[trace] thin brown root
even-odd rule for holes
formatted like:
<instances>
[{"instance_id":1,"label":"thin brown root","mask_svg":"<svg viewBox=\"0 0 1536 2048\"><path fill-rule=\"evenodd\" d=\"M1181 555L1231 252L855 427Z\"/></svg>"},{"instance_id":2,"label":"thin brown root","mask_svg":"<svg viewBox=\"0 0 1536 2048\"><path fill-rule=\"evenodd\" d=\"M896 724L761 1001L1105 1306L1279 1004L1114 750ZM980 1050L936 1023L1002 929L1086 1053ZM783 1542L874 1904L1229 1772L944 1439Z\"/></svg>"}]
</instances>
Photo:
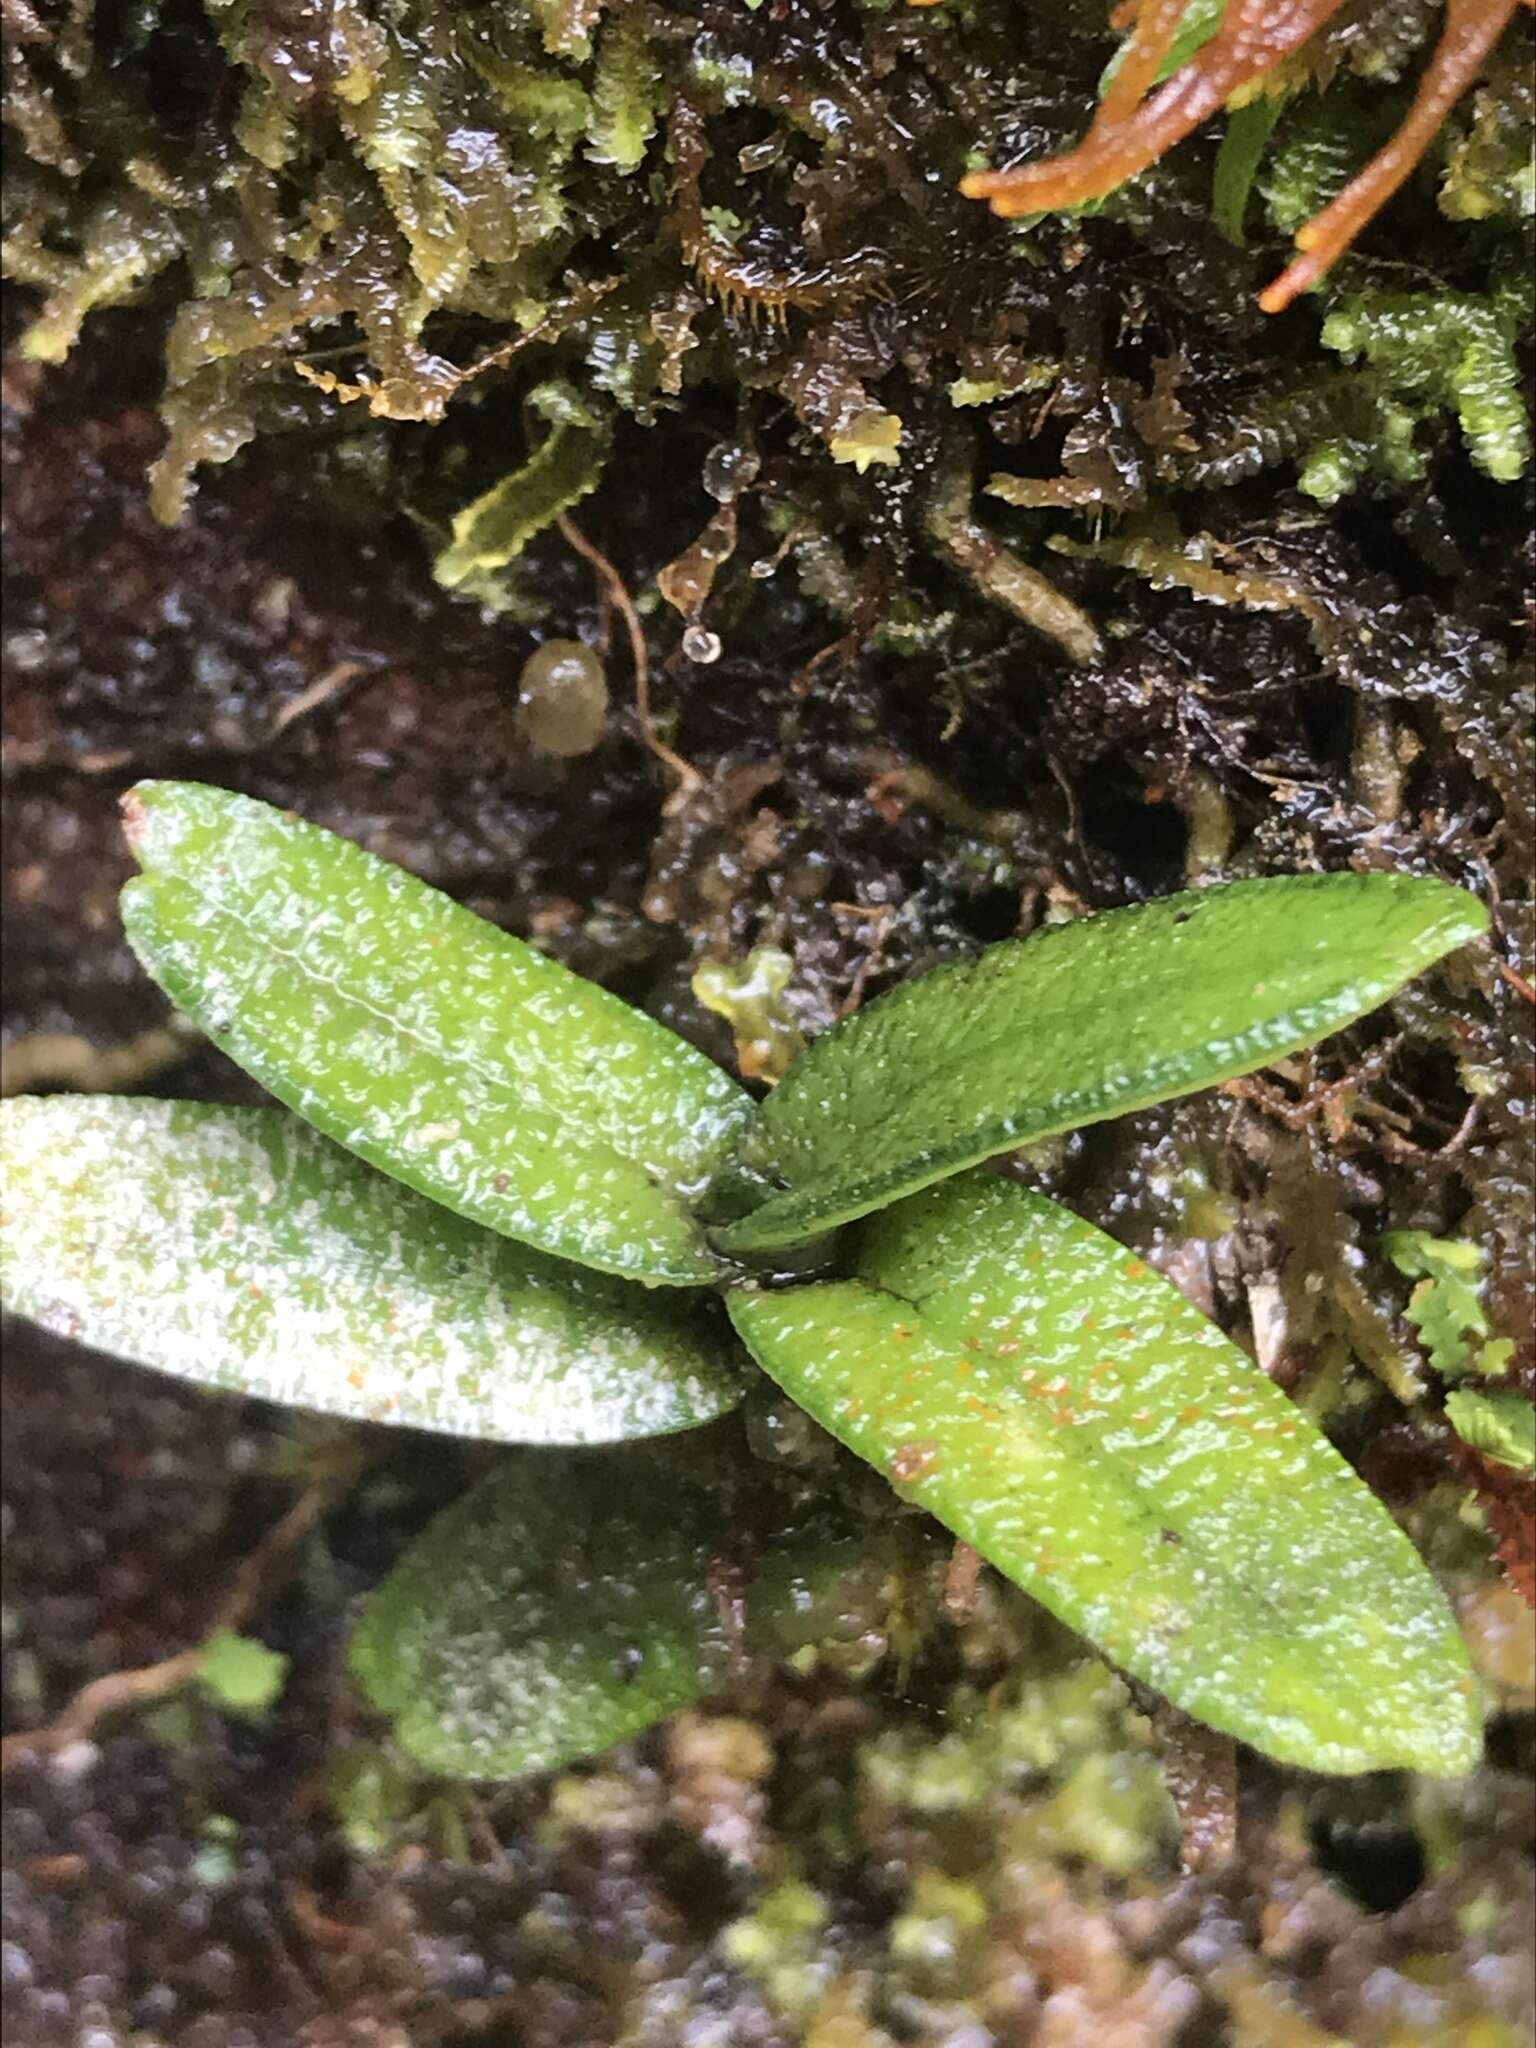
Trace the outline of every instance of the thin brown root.
<instances>
[{"instance_id":1,"label":"thin brown root","mask_svg":"<svg viewBox=\"0 0 1536 2048\"><path fill-rule=\"evenodd\" d=\"M861 1006L868 981L885 966L885 944L888 928L897 915L896 906L888 904L868 905L832 902L829 907L836 916L854 918L873 927L873 942L860 960L847 994L838 1007L838 1020L853 1014Z\"/></svg>"},{"instance_id":2,"label":"thin brown root","mask_svg":"<svg viewBox=\"0 0 1536 2048\"><path fill-rule=\"evenodd\" d=\"M1209 1871L1235 1859L1238 1843L1237 1764L1234 1740L1193 1720L1165 1701L1158 1701L1151 1716L1161 1758L1164 1777L1178 1814L1180 1829L1180 1862L1185 1871Z\"/></svg>"},{"instance_id":3,"label":"thin brown root","mask_svg":"<svg viewBox=\"0 0 1536 2048\"><path fill-rule=\"evenodd\" d=\"M301 720L347 691L358 678L370 672L365 663L343 659L333 664L316 679L278 709L271 722L270 736L275 738L295 722Z\"/></svg>"},{"instance_id":4,"label":"thin brown root","mask_svg":"<svg viewBox=\"0 0 1536 2048\"><path fill-rule=\"evenodd\" d=\"M967 1543L957 1540L951 1553L943 1581L942 1604L947 1614L957 1622L967 1621L974 1613L979 1599L980 1576L983 1561L979 1552Z\"/></svg>"},{"instance_id":5,"label":"thin brown root","mask_svg":"<svg viewBox=\"0 0 1536 2048\"><path fill-rule=\"evenodd\" d=\"M86 1739L105 1717L164 1698L195 1678L205 1658L205 1640L160 1662L140 1668L110 1673L85 1685L47 1727L10 1734L0 1744L0 1777L27 1759L45 1757ZM276 1596L296 1566L302 1545L335 1500L355 1482L359 1469L352 1465L344 1475L313 1483L238 1567L228 1593L209 1624L207 1635L223 1630L239 1632Z\"/></svg>"},{"instance_id":6,"label":"thin brown root","mask_svg":"<svg viewBox=\"0 0 1536 2048\"><path fill-rule=\"evenodd\" d=\"M1523 997L1530 1002L1536 1005L1536 987L1524 976L1506 962L1496 958L1495 965L1500 976Z\"/></svg>"},{"instance_id":7,"label":"thin brown root","mask_svg":"<svg viewBox=\"0 0 1536 2048\"><path fill-rule=\"evenodd\" d=\"M582 283L553 305L543 320L533 327L491 350L458 372L450 397L456 397L469 383L490 372L504 367L525 350L535 345L557 339L574 320L583 316L621 284L621 274L615 274L589 283Z\"/></svg>"},{"instance_id":8,"label":"thin brown root","mask_svg":"<svg viewBox=\"0 0 1536 2048\"><path fill-rule=\"evenodd\" d=\"M624 582L611 562L581 531L564 512L554 522L568 545L592 567L608 600L624 621L631 649L637 717L644 743L678 778L679 788L674 797L681 798L702 784L704 778L696 768L661 739L655 729L651 710L649 661L642 624Z\"/></svg>"},{"instance_id":9,"label":"thin brown root","mask_svg":"<svg viewBox=\"0 0 1536 2048\"><path fill-rule=\"evenodd\" d=\"M864 636L856 627L823 647L798 670L791 681L791 693L796 696L806 695L817 672L830 662L839 661L845 667L851 666L858 654Z\"/></svg>"},{"instance_id":10,"label":"thin brown root","mask_svg":"<svg viewBox=\"0 0 1536 2048\"><path fill-rule=\"evenodd\" d=\"M82 1035L67 1033L36 1033L15 1040L0 1053L0 1096L11 1097L46 1087L61 1087L84 1093L122 1093L143 1086L190 1057L202 1039L191 1021L175 1016L111 1048L98 1048Z\"/></svg>"}]
</instances>

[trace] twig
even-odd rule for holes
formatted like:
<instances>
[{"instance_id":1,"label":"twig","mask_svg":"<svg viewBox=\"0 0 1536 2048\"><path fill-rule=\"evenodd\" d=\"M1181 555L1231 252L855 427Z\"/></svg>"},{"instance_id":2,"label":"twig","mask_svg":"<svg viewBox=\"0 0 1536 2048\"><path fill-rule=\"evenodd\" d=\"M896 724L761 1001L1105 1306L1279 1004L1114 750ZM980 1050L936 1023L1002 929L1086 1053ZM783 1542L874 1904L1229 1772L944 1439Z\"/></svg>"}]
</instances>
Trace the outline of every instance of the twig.
<instances>
[{"instance_id":1,"label":"twig","mask_svg":"<svg viewBox=\"0 0 1536 2048\"><path fill-rule=\"evenodd\" d=\"M275 738L296 721L328 702L342 692L359 677L369 672L366 663L343 659L333 664L320 676L279 708L271 722L270 737Z\"/></svg>"},{"instance_id":2,"label":"twig","mask_svg":"<svg viewBox=\"0 0 1536 2048\"><path fill-rule=\"evenodd\" d=\"M1515 969L1502 959L1495 957L1495 965L1501 977L1522 996L1531 1003L1536 1004L1536 987Z\"/></svg>"},{"instance_id":3,"label":"twig","mask_svg":"<svg viewBox=\"0 0 1536 2048\"><path fill-rule=\"evenodd\" d=\"M104 1716L166 1697L196 1676L205 1658L206 1637L221 1630L238 1632L274 1596L296 1564L300 1548L334 1500L356 1479L356 1470L312 1484L238 1567L230 1588L199 1643L155 1664L105 1675L81 1688L53 1722L42 1728L14 1733L0 1742L0 1777L27 1758L47 1756L87 1737Z\"/></svg>"},{"instance_id":4,"label":"twig","mask_svg":"<svg viewBox=\"0 0 1536 2048\"><path fill-rule=\"evenodd\" d=\"M0 1096L8 1097L58 1085L84 1093L132 1091L192 1056L202 1035L185 1019L174 1013L168 1020L110 1048L98 1048L82 1035L67 1033L37 1033L18 1038L0 1053Z\"/></svg>"},{"instance_id":5,"label":"twig","mask_svg":"<svg viewBox=\"0 0 1536 2048\"><path fill-rule=\"evenodd\" d=\"M607 557L578 529L567 513L558 514L555 524L568 545L592 566L610 603L624 621L631 649L637 717L645 744L677 776L680 787L676 795L681 797L699 786L704 779L696 768L661 740L654 727L650 696L650 668L642 624L622 578Z\"/></svg>"}]
</instances>

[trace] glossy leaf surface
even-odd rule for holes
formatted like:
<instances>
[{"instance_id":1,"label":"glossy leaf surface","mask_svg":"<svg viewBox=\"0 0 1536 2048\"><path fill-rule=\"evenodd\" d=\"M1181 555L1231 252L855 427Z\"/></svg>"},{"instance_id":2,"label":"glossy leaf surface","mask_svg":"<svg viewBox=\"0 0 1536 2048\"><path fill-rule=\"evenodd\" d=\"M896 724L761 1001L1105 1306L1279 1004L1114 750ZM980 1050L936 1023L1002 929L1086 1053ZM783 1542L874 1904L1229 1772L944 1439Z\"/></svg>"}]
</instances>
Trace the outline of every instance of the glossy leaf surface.
<instances>
[{"instance_id":1,"label":"glossy leaf surface","mask_svg":"<svg viewBox=\"0 0 1536 2048\"><path fill-rule=\"evenodd\" d=\"M534 1252L470 1224L368 1168L281 1110L63 1096L11 1099L0 1110L5 1195L0 1217L0 1276L5 1304L59 1333L203 1385L336 1415L496 1440L566 1445L684 1430L731 1408L740 1383L726 1361L667 1300Z\"/></svg>"},{"instance_id":2,"label":"glossy leaf surface","mask_svg":"<svg viewBox=\"0 0 1536 2048\"><path fill-rule=\"evenodd\" d=\"M652 1284L706 1283L718 1271L686 1204L725 1154L751 1103L713 1062L652 1020L362 848L264 804L201 784L142 783L126 801L129 838L146 873L123 891L124 928L146 969L216 1042L284 1103L359 1156L469 1219L565 1258Z\"/></svg>"},{"instance_id":3,"label":"glossy leaf surface","mask_svg":"<svg viewBox=\"0 0 1536 2048\"><path fill-rule=\"evenodd\" d=\"M1216 887L1056 926L908 982L846 1019L795 1061L744 1133L725 1184L756 1191L758 1205L713 1233L722 1249L744 1255L791 1244L877 1208L1002 1150L1210 1086L1314 1042L1368 1012L1428 963L1486 929L1487 913L1471 895L1439 882L1395 875L1286 876Z\"/></svg>"},{"instance_id":4,"label":"glossy leaf surface","mask_svg":"<svg viewBox=\"0 0 1536 2048\"><path fill-rule=\"evenodd\" d=\"M1470 1770L1479 1755L1479 1712L1466 1655L1445 1600L1405 1536L1332 1447L1239 1349L1138 1258L1059 1207L990 1175L974 1175L909 1199L867 1227L854 1281L731 1296L736 1327L765 1370L822 1424L1119 1665L1201 1720L1285 1761L1328 1772L1404 1766L1446 1775Z\"/></svg>"},{"instance_id":5,"label":"glossy leaf surface","mask_svg":"<svg viewBox=\"0 0 1536 2048\"><path fill-rule=\"evenodd\" d=\"M695 1700L726 1662L725 1626L706 1577L711 1559L727 1540L728 1506L681 1479L666 1461L631 1450L597 1455L517 1454L432 1522L369 1600L350 1646L351 1667L370 1706L393 1717L399 1744L418 1764L445 1775L496 1780L556 1766L608 1748Z\"/></svg>"}]
</instances>

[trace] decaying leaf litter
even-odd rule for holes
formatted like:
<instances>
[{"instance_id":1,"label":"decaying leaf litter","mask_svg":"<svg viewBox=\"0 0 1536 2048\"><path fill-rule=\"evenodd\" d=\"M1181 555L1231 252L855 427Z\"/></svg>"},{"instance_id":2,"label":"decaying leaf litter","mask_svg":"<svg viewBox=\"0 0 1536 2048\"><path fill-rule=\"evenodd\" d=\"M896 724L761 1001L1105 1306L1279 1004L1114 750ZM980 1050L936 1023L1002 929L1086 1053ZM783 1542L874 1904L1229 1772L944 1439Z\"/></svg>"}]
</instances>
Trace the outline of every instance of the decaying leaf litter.
<instances>
[{"instance_id":1,"label":"decaying leaf litter","mask_svg":"<svg viewBox=\"0 0 1536 2048\"><path fill-rule=\"evenodd\" d=\"M260 448L228 483L206 486L201 524L162 543L143 519L138 477L155 450L154 308L105 323L120 338L32 391L33 415L7 450L29 487L16 523L20 1029L82 1029L101 1047L160 1021L99 940L75 939L88 888L121 879L101 777L213 756L253 788L375 835L380 849L479 897L513 927L707 1033L688 990L693 961L741 959L764 938L794 957L798 1021L820 1029L858 978L870 989L1075 898L1095 906L1175 887L1186 867L1209 875L1370 858L1441 866L1453 847L1500 875L1506 928L1517 918L1529 801L1519 752L1519 696L1499 649L1520 646L1518 493L1494 492L1460 452L1455 416L1417 385L1407 409L1392 412L1324 392L1329 444L1309 483L1347 475L1369 447L1363 498L1331 511L1289 494L1313 401L1283 388L1250 436L1237 365L1259 398L1304 356L1246 326L1231 259L1199 239L1200 204L1175 190L1150 222L1087 224L1077 269L1049 275L1041 299L1058 302L1064 280L1105 309L1105 344L1144 391L1146 320L1121 328L1125 290L1149 293L1153 323L1176 318L1195 359L1173 389L1200 427L1231 425L1193 499L1172 497L1177 533L1210 534L1194 557L1153 528L1141 554L1160 589L1109 562L1040 558L1101 626L1112 617L1104 669L1070 677L1029 627L980 609L928 546L903 544L901 466L761 455L831 519L841 551L801 534L772 579L747 576L783 537L760 534L756 498L740 508L746 538L715 576L715 602L740 591L738 620L708 617L724 651L712 666L672 663L674 625L652 639L661 704L688 759L711 770L704 800L665 821L656 840L655 792L619 732L599 757L555 774L500 738L506 759L483 758L531 637L514 622L449 611L425 587L388 591L352 548L331 546L334 514L402 560L412 539L377 518L397 500L392 462L333 465L323 508L303 477ZM1059 1148L1047 1184L1164 1260L1262 1347L1280 1377L1312 1384L1388 1497L1419 1500L1449 1538L1421 1404L1399 1411L1346 1358L1431 1384L1409 1331L1395 1321L1410 1286L1372 1255L1382 1221L1493 1247L1489 1313L1497 1330L1520 1331L1527 1299L1519 1138L1519 989L1505 983L1428 994L1386 1033L1220 1102L1154 1113ZM1146 2028L1179 2024L1191 1994L1253 2015L1296 1995L1341 2032L1365 2026L1356 1994L1402 1948L1385 1946L1411 1924L1442 1957L1498 1942L1450 1930L1482 1870L1499 1869L1498 1827L1485 1821L1400 1914L1378 1926L1322 1879L1307 1880L1306 1850L1253 1838L1241 1882L1264 1890L1295 1872L1306 1926L1325 1945L1327 1982L1302 1982L1281 1957L1255 1965L1238 1936L1219 1947L1222 1990L1190 1992L1202 1969L1170 1962L1170 1983L1125 1954L1121 1933L1092 1962L1068 1947L1054 1882L1078 1892L1077 1919L1099 1912L1094 1874L1052 1879L1044 1864L1032 1900L1034 1996L1090 1999ZM726 1943L742 1973L739 2004L785 2015L863 1996L817 1977L871 1879L857 1861L811 1855L810 1897L758 1882L766 1913ZM736 445L735 408L689 394L695 423L663 419L651 439L619 422L632 468L654 465L655 435L675 435L671 533L657 526L658 496L605 485L580 509L637 593L713 516L707 491L683 492L716 440ZM423 1983L386 1901L419 1898L428 1919L456 1896L477 1895L487 1930L526 1878L437 1863L376 1893L384 1918L328 1881L320 1896L372 1933L372 1957ZM727 1810L749 1815L762 1782L749 1745L680 1730L669 1767L681 1798L714 1798L721 1837L752 1842L744 1817L733 1837ZM486 1932L481 1960L543 1985L531 2024L555 2040L611 1997L520 1933L514 1960ZM328 1996L354 1998L370 1967L346 1950L318 1945L319 1925L260 1854L215 1908L232 1929L243 1899L282 1899L291 1943L322 1959ZM931 1884L900 1904L881 1953L890 1995L945 2003L942 1967L916 1960L951 1912ZM856 1761L866 1808L887 1829L917 1827L929 1855L955 1856L935 1833L931 1792L904 1778L933 1738ZM1432 179L1397 203L1416 258L1483 289L1498 253L1499 215L1454 259ZM164 1980L198 2012L274 1997L241 1932L230 1945L239 1997L177 1960L176 1940L160 1936ZM530 575L569 634L599 624L590 577L551 539L528 550ZM110 1736L124 1769L132 1746L139 1790L107 1790L105 1808L128 1863L167 1791L130 1730ZM586 1927L623 1928L626 1906L582 1887L601 1866L591 1812L572 1820L561 1881ZM1334 1868L1370 1843L1404 1857L1402 1807L1315 1816ZM783 683L856 624L898 609L887 650L823 666L787 711ZM1469 102L1449 158L1462 192L1497 159L1503 116ZM367 686L270 738L281 707L358 649ZM1081 95L1057 117L1062 138L1080 131L1105 47L1097 22L1083 45ZM80 1643L45 1633L55 1702L82 1676ZM1058 398L1038 461L1007 451L988 470L1035 469L1049 483L1051 439L1075 418ZM829 1729L807 1751L799 1784L853 1768ZM989 1842L1001 1812L997 1763L970 1755ZM1007 1639L983 1616L964 1658L1008 1670ZM645 1844L662 1811L637 1787L617 1838ZM1401 485L1382 450L1419 443L1428 487ZM1200 252L1176 266L1133 259L1159 233ZM70 1983L88 1966L71 1963L68 1931L33 1942ZM918 619L955 613L925 649L899 615L905 589ZM756 1825L759 1847L784 1839L790 1785ZM989 1849L971 1852L994 1928L998 1880ZM133 575L102 579L104 523L116 507L117 561ZM216 1457L202 1485L209 1513L232 1497ZM991 1974L953 1931L962 1985ZM278 1838L256 1807L241 1809L251 1845ZM1114 432L1112 410L1089 422L1071 455ZM991 402L1034 419L1049 393ZM1107 1853L1103 1799L1088 1801L1098 1853ZM685 1977L701 1926L668 1951ZM1388 86L1339 80L1357 107ZM1076 43L1052 42L1051 92ZM778 1702L763 1724L787 1732L798 1709ZM47 1499L47 1471L25 1474L26 1499ZM119 771L93 765L128 746L141 757ZM1281 466L1245 485L1257 449ZM88 1533L54 1527L60 1558ZM852 74L881 98L888 88L856 62ZM88 502L98 517L82 523L58 508ZM1153 478L1150 495L1169 503L1172 485Z\"/></svg>"}]
</instances>

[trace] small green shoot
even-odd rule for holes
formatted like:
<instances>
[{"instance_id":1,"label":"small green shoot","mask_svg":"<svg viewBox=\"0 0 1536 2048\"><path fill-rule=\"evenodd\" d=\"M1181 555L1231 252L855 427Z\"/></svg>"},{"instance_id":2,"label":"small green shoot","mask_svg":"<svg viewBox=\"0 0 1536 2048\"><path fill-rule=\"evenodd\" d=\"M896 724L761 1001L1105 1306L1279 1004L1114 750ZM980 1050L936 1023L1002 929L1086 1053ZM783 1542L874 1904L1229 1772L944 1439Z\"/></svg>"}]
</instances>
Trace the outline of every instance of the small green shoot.
<instances>
[{"instance_id":1,"label":"small green shoot","mask_svg":"<svg viewBox=\"0 0 1536 2048\"><path fill-rule=\"evenodd\" d=\"M1472 1448L1496 1462L1528 1473L1536 1469L1536 1406L1513 1391L1478 1392L1458 1388L1446 1396L1446 1413L1458 1435Z\"/></svg>"}]
</instances>

